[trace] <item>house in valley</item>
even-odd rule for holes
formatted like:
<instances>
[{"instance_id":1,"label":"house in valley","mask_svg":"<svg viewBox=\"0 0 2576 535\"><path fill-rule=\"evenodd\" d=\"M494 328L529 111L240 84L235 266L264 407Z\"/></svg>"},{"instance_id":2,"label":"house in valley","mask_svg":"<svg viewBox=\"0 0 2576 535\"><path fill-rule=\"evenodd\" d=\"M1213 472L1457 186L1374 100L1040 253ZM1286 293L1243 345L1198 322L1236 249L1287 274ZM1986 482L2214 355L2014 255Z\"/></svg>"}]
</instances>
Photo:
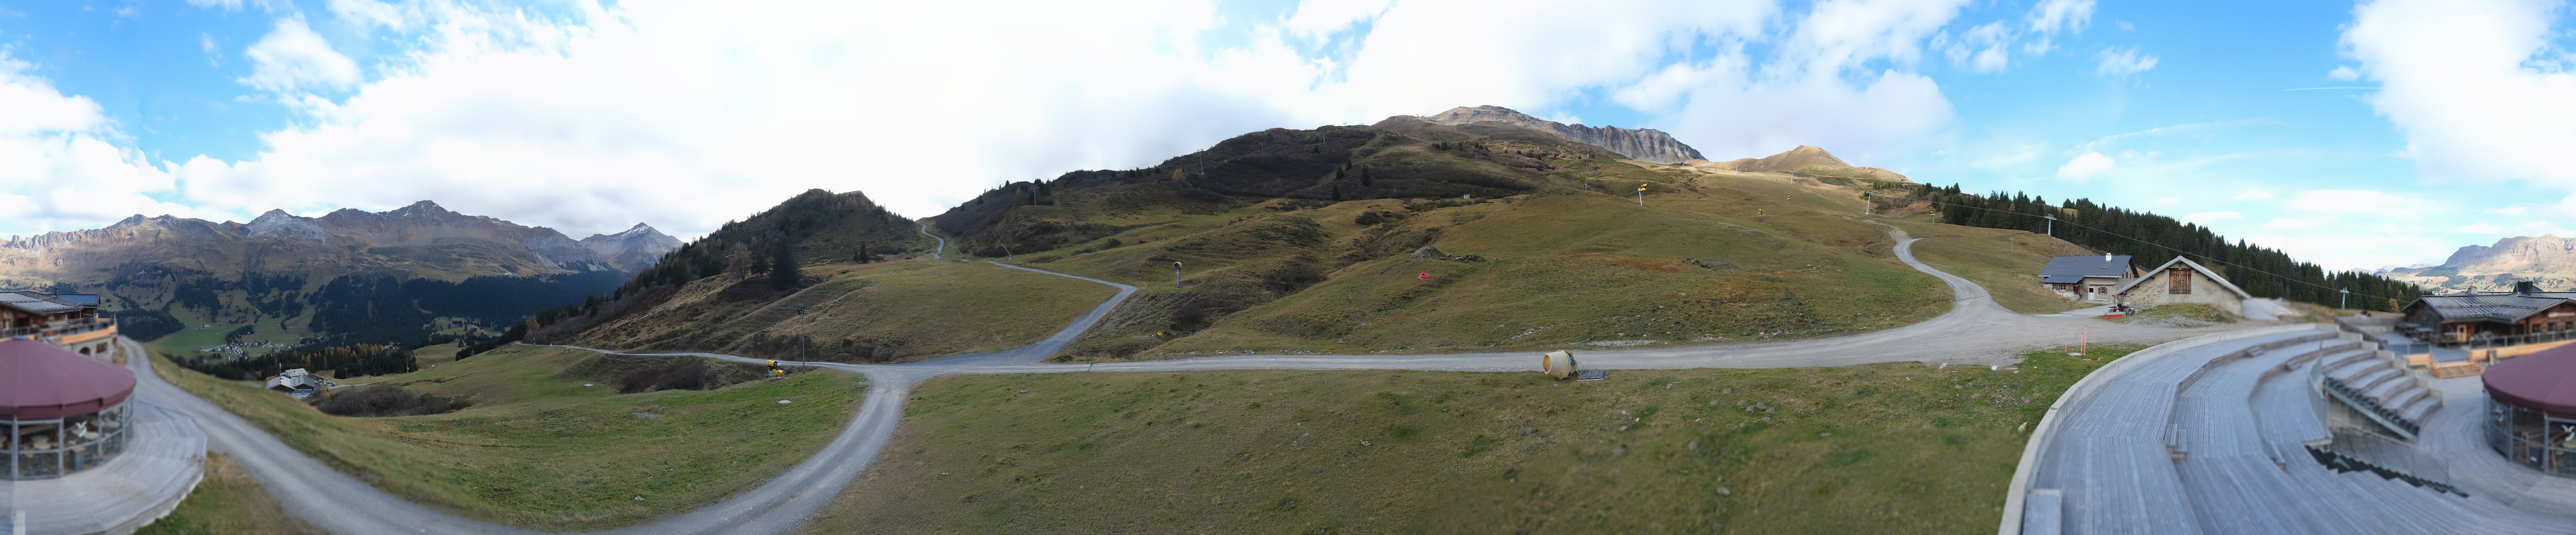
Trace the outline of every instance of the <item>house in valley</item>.
<instances>
[{"instance_id":1,"label":"house in valley","mask_svg":"<svg viewBox=\"0 0 2576 535\"><path fill-rule=\"evenodd\" d=\"M2243 317L2245 303L2252 296L2213 271L2189 259L2178 256L2168 262L2114 288L2111 293L2119 303L2139 310L2167 304L2203 304L2231 315Z\"/></svg>"},{"instance_id":2,"label":"house in valley","mask_svg":"<svg viewBox=\"0 0 2576 535\"><path fill-rule=\"evenodd\" d=\"M2105 254L2100 256L2076 256L2054 257L2038 274L2043 284L2056 293L2070 300L2107 303L2112 302L2113 288L2138 277L2139 272L2131 263L2131 257Z\"/></svg>"}]
</instances>

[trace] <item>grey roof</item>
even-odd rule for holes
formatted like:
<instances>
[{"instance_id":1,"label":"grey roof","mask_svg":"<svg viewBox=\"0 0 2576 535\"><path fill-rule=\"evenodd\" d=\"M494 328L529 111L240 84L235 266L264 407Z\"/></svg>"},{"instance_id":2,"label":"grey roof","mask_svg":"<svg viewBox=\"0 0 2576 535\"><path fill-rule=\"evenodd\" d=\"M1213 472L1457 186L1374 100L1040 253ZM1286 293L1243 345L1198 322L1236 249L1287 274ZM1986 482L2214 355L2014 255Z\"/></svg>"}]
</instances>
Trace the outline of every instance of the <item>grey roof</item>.
<instances>
[{"instance_id":1,"label":"grey roof","mask_svg":"<svg viewBox=\"0 0 2576 535\"><path fill-rule=\"evenodd\" d=\"M2156 277L2161 273L2167 273L2169 268L2178 263L2186 265L2211 279L2223 288L2236 295L2241 299L2250 299L2251 295L2226 280L2215 272L2183 257L2178 256L2173 259L2151 270L2147 271L2146 275L2118 286L2111 293L2116 294L2124 294L2132 288L2148 280Z\"/></svg>"},{"instance_id":2,"label":"grey roof","mask_svg":"<svg viewBox=\"0 0 2576 535\"><path fill-rule=\"evenodd\" d=\"M2087 277L2076 275L2056 275L2054 276L2047 276L2042 279L2041 283L2080 283Z\"/></svg>"},{"instance_id":3,"label":"grey roof","mask_svg":"<svg viewBox=\"0 0 2576 535\"><path fill-rule=\"evenodd\" d=\"M2068 256L2052 258L2048 264L2038 274L2044 277L2068 275L2077 276L2108 277L2122 277L2126 275L2131 261L2131 256L2112 256L2106 261L2102 256Z\"/></svg>"},{"instance_id":4,"label":"grey roof","mask_svg":"<svg viewBox=\"0 0 2576 535\"><path fill-rule=\"evenodd\" d=\"M87 303L64 299L56 295L29 290L0 292L0 304L32 314L50 314L78 310L95 306L96 295L86 295L93 302Z\"/></svg>"},{"instance_id":5,"label":"grey roof","mask_svg":"<svg viewBox=\"0 0 2576 535\"><path fill-rule=\"evenodd\" d=\"M2576 297L2576 292L2536 292L2527 295L2508 292L2470 292L2460 294L2423 296L2417 302L2428 307L2446 321L2476 321L2517 322L2541 311Z\"/></svg>"}]
</instances>

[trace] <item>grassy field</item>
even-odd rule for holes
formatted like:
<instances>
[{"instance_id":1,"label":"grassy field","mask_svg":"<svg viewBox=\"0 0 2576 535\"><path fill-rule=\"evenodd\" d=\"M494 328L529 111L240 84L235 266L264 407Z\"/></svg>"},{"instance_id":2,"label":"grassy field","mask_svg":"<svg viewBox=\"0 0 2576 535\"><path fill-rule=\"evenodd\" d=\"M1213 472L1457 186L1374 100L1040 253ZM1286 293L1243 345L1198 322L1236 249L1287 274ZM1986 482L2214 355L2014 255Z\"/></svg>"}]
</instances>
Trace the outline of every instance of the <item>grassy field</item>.
<instances>
[{"instance_id":1,"label":"grassy field","mask_svg":"<svg viewBox=\"0 0 2576 535\"><path fill-rule=\"evenodd\" d=\"M139 535L320 535L325 533L287 515L278 504L237 464L220 454L210 453L206 457L204 477L195 490L167 516L135 532Z\"/></svg>"},{"instance_id":2,"label":"grassy field","mask_svg":"<svg viewBox=\"0 0 2576 535\"><path fill-rule=\"evenodd\" d=\"M1381 199L1324 204L1272 201L1215 212L1131 211L1088 222L1125 228L1121 233L1019 258L1038 266L1137 285L1144 291L1063 356L1073 359L1173 356L1224 350L1434 352L1551 346L1624 340L1633 343L1736 342L1837 335L1911 324L1947 310L1946 291L1932 278L1895 261L1884 229L1861 222L1857 190L1764 176L1720 178L1648 171L1619 163L1592 189L1561 188L1484 202ZM1410 253L1425 244L1454 257L1477 256L1481 262L1415 258ZM1600 190L1632 191L1641 183L1650 189L1645 208ZM1182 287L1172 285L1173 262L1181 262ZM1060 212L1089 205L1069 202Z\"/></svg>"},{"instance_id":3,"label":"grassy field","mask_svg":"<svg viewBox=\"0 0 2576 535\"><path fill-rule=\"evenodd\" d=\"M2027 431L2062 391L2086 373L2136 347L2097 347L2092 361L2035 351L2017 368L1933 367L1910 363L1804 369L1614 371L1605 382L1557 382L1532 373L1277 371L950 376L923 383L885 457L842 493L808 533L1970 533L1992 531Z\"/></svg>"},{"instance_id":4,"label":"grassy field","mask_svg":"<svg viewBox=\"0 0 2576 535\"><path fill-rule=\"evenodd\" d=\"M1913 252L1917 259L1936 268L1970 280L1987 289L1997 303L2011 310L2027 314L2048 314L2100 305L2069 301L2039 283L2036 275L2052 257L2084 255L2086 251L2068 242L2051 237L2022 231L1959 226L1929 223L1929 215L1884 220L1905 230L1912 236L1925 239L1914 244Z\"/></svg>"},{"instance_id":5,"label":"grassy field","mask_svg":"<svg viewBox=\"0 0 2576 535\"><path fill-rule=\"evenodd\" d=\"M404 385L419 392L473 400L472 408L446 414L362 419L324 415L304 404L246 383L220 380L156 360L156 369L164 378L248 420L306 454L406 499L453 510L465 515L539 530L592 530L626 525L711 504L794 466L825 445L853 415L864 388L859 376L827 371L706 391L667 391L618 395L606 379L565 372L598 368L584 363L596 354L578 350L511 346L432 369L353 381Z\"/></svg>"},{"instance_id":6,"label":"grassy field","mask_svg":"<svg viewBox=\"0 0 2576 535\"><path fill-rule=\"evenodd\" d=\"M828 280L783 296L770 293L756 281L741 285L731 276L708 277L682 286L672 297L580 334L573 343L631 349L684 349L773 358L795 358L795 337L810 323L815 361L890 362L965 352L1017 347L1044 339L1116 292L1114 288L1086 281L1007 268L984 263L920 258L868 264L831 264L806 267L806 273L826 275ZM802 303L812 312L803 319L795 317L796 305Z\"/></svg>"}]
</instances>

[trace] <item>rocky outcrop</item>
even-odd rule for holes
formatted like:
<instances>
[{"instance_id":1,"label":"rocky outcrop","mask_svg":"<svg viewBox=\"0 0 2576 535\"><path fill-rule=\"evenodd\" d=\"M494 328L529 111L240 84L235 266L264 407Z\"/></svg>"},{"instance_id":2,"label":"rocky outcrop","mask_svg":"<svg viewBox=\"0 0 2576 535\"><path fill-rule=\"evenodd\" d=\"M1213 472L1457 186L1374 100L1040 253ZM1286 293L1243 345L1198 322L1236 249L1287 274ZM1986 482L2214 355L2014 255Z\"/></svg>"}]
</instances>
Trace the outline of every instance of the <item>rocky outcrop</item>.
<instances>
[{"instance_id":1,"label":"rocky outcrop","mask_svg":"<svg viewBox=\"0 0 2576 535\"><path fill-rule=\"evenodd\" d=\"M639 223L630 229L614 234L595 234L578 242L617 269L631 273L650 267L665 254L678 248L682 242L643 223Z\"/></svg>"},{"instance_id":2,"label":"rocky outcrop","mask_svg":"<svg viewBox=\"0 0 2576 535\"><path fill-rule=\"evenodd\" d=\"M1593 127L1580 124L1569 125L1537 118L1507 108L1489 106L1461 107L1418 118L1435 124L1458 125L1486 122L1496 122L1559 134L1571 140L1600 147L1635 160L1666 164L1673 164L1695 159L1704 159L1700 152L1659 130L1612 127Z\"/></svg>"}]
</instances>

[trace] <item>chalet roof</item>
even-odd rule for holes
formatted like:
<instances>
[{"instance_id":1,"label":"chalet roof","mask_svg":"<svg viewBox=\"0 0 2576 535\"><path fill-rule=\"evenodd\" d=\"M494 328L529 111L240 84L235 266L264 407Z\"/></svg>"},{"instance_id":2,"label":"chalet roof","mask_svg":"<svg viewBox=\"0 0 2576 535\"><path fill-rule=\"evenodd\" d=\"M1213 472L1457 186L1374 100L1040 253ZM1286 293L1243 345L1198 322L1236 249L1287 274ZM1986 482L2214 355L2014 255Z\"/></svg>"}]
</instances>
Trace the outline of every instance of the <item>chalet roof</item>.
<instances>
[{"instance_id":1,"label":"chalet roof","mask_svg":"<svg viewBox=\"0 0 2576 535\"><path fill-rule=\"evenodd\" d=\"M2040 281L2043 283L2081 283L2086 277L2078 275L2055 275L2045 277Z\"/></svg>"},{"instance_id":2,"label":"chalet roof","mask_svg":"<svg viewBox=\"0 0 2576 535\"><path fill-rule=\"evenodd\" d=\"M2124 294L2136 286L2148 280L2170 272L2169 268L2179 263L2185 265L2209 278L2223 288L2243 299L2251 299L2250 295L2213 271L2184 257L2178 256L2156 268L2147 271L2146 275L2118 286L2111 293L2116 294Z\"/></svg>"},{"instance_id":3,"label":"chalet roof","mask_svg":"<svg viewBox=\"0 0 2576 535\"><path fill-rule=\"evenodd\" d=\"M2469 292L2460 294L2422 296L2418 301L2419 305L2430 308L2445 321L2455 322L2472 321L2518 322L2545 309L2576 298L2576 292L2533 292L2526 294L2507 292Z\"/></svg>"},{"instance_id":4,"label":"chalet roof","mask_svg":"<svg viewBox=\"0 0 2576 535\"><path fill-rule=\"evenodd\" d=\"M2109 256L2107 261L2104 256L2066 256L2053 258L2038 274L2043 277L2068 276L2101 277L2123 277L2127 275L2132 256Z\"/></svg>"},{"instance_id":5,"label":"chalet roof","mask_svg":"<svg viewBox=\"0 0 2576 535\"><path fill-rule=\"evenodd\" d=\"M97 296L85 294L59 295L29 290L0 292L0 304L32 314L50 314L77 310L96 306Z\"/></svg>"}]
</instances>

